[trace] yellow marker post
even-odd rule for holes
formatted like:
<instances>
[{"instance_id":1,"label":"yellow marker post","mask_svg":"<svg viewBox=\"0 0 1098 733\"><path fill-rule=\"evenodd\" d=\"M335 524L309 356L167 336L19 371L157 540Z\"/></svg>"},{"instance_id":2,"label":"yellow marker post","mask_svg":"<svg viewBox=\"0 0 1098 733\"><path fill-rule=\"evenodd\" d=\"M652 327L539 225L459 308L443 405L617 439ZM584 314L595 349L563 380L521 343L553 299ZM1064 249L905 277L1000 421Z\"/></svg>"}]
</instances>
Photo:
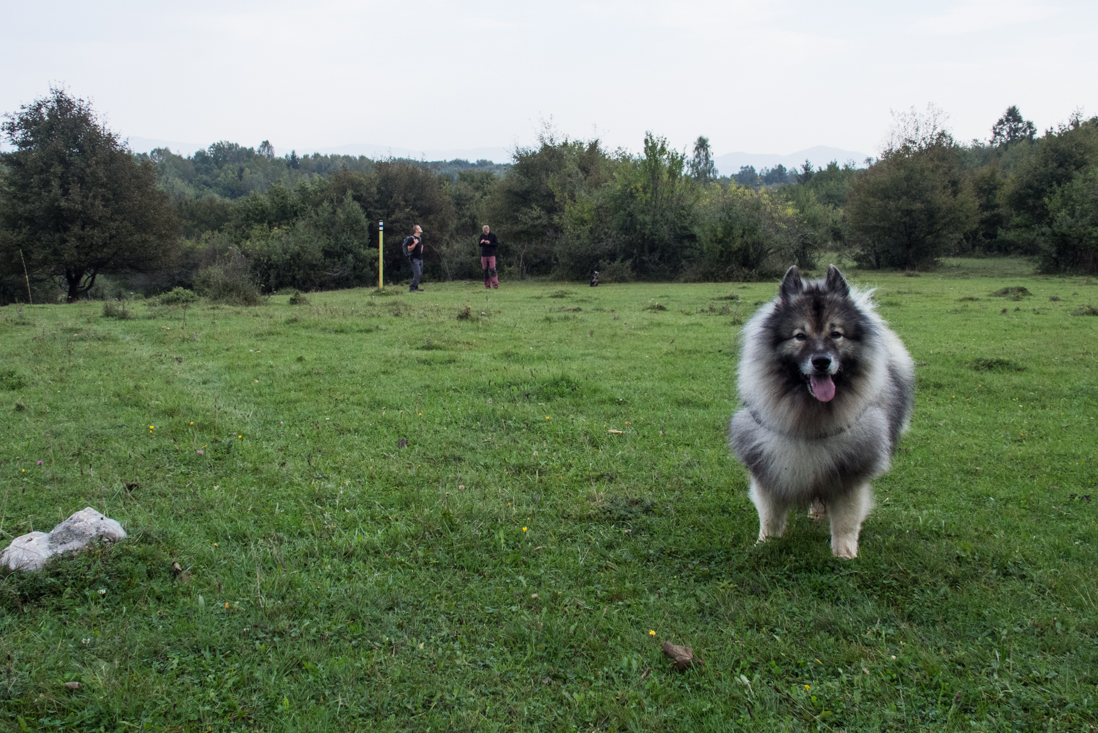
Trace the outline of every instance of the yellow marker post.
<instances>
[{"instance_id":1,"label":"yellow marker post","mask_svg":"<svg viewBox=\"0 0 1098 733\"><path fill-rule=\"evenodd\" d=\"M383 221L379 221L379 272L378 287L379 291L383 289L383 233L384 225Z\"/></svg>"}]
</instances>

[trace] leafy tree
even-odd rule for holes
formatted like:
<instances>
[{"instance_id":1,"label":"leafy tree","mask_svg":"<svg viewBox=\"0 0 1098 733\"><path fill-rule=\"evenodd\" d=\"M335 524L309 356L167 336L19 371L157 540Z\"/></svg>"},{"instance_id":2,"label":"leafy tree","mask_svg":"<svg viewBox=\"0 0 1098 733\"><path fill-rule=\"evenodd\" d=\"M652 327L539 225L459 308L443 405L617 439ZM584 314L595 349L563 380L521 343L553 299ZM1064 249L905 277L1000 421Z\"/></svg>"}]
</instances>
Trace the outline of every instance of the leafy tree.
<instances>
[{"instance_id":1,"label":"leafy tree","mask_svg":"<svg viewBox=\"0 0 1098 733\"><path fill-rule=\"evenodd\" d=\"M1036 129L1034 123L1023 118L1017 107L1012 104L994 125L992 131L991 144L996 147L1005 146L1024 140L1032 141L1036 133Z\"/></svg>"},{"instance_id":2,"label":"leafy tree","mask_svg":"<svg viewBox=\"0 0 1098 733\"><path fill-rule=\"evenodd\" d=\"M372 226L372 237L377 234L376 221L384 220L386 233L385 271L391 273L400 273L405 261L400 244L416 223L424 228L425 262L437 268L440 247L452 236L452 227L455 217L454 205L445 189L445 180L433 171L413 161L383 161L375 164L376 193L368 211ZM376 257L377 242L371 242Z\"/></svg>"},{"instance_id":3,"label":"leafy tree","mask_svg":"<svg viewBox=\"0 0 1098 733\"><path fill-rule=\"evenodd\" d=\"M814 168L811 162L807 158L799 171L794 171L796 183L803 185L809 183L812 179L814 175Z\"/></svg>"},{"instance_id":4,"label":"leafy tree","mask_svg":"<svg viewBox=\"0 0 1098 733\"><path fill-rule=\"evenodd\" d=\"M529 274L547 274L554 265L583 277L584 272L573 258L558 256L558 247L565 238L566 211L608 184L616 164L602 148L599 140L583 141L559 137L548 124L539 134L537 147L519 148L515 151L511 169L495 188L488 205L492 220L498 222L503 261L511 263L520 279ZM586 245L569 234L571 248Z\"/></svg>"},{"instance_id":5,"label":"leafy tree","mask_svg":"<svg viewBox=\"0 0 1098 733\"><path fill-rule=\"evenodd\" d=\"M763 186L780 186L795 182L796 177L794 172L786 169L784 165L779 163L774 168L763 168L759 173L759 179Z\"/></svg>"},{"instance_id":6,"label":"leafy tree","mask_svg":"<svg viewBox=\"0 0 1098 733\"><path fill-rule=\"evenodd\" d=\"M926 112L921 113L913 107L907 110L892 113L893 121L882 157L901 155L909 155L915 152L929 149L937 145L955 145L954 141L946 126L949 115L933 104L928 104Z\"/></svg>"},{"instance_id":7,"label":"leafy tree","mask_svg":"<svg viewBox=\"0 0 1098 733\"><path fill-rule=\"evenodd\" d=\"M977 208L977 223L965 238L969 249L989 253L1004 253L1008 248L1004 240L1000 240L1000 233L1009 221L1008 210L1003 203L1003 194L1006 182L999 161L995 160L975 171L972 177L972 188Z\"/></svg>"},{"instance_id":8,"label":"leafy tree","mask_svg":"<svg viewBox=\"0 0 1098 733\"><path fill-rule=\"evenodd\" d=\"M375 162L363 156L335 155L312 155L299 158L295 152L281 158L275 157L273 146L265 140L257 150L222 140L207 149L196 151L192 157L183 157L163 148L157 149L146 155L137 155L140 160L148 159L156 165L160 176L160 187L167 192L175 203L187 198L206 198L214 196L233 200L254 193L264 193L274 184L280 182L289 188L315 177L327 178L344 171L369 175Z\"/></svg>"},{"instance_id":9,"label":"leafy tree","mask_svg":"<svg viewBox=\"0 0 1098 733\"><path fill-rule=\"evenodd\" d=\"M459 171L446 188L456 210L455 234L459 237L476 239L481 231L481 227L486 223L492 226L492 222L487 221L487 203L500 179L493 173L486 170L471 169Z\"/></svg>"},{"instance_id":10,"label":"leafy tree","mask_svg":"<svg viewBox=\"0 0 1098 733\"><path fill-rule=\"evenodd\" d=\"M9 261L14 250L22 250L29 271L35 279L54 278L65 288L71 302L92 288L100 273L151 272L168 267L178 252L178 221L166 194L158 189L155 166L150 162L138 163L115 134L98 121L89 103L54 87L49 95L21 108L20 113L7 115L1 127L14 150L0 155L0 160L8 169L2 185L2 227L7 231L2 241Z\"/></svg>"},{"instance_id":11,"label":"leafy tree","mask_svg":"<svg viewBox=\"0 0 1098 733\"><path fill-rule=\"evenodd\" d=\"M480 272L478 237L484 224L498 230L498 224L489 220L488 204L499 179L491 170L469 168L458 171L445 187L455 208L455 220L452 227L454 236L438 250L440 264L444 275L449 281L460 277L475 278Z\"/></svg>"},{"instance_id":12,"label":"leafy tree","mask_svg":"<svg viewBox=\"0 0 1098 733\"><path fill-rule=\"evenodd\" d=\"M845 207L851 186L854 180L861 172L848 163L840 167L837 161L831 161L826 167L811 171L803 169L799 176L808 178L802 183L813 191L821 203L838 208ZM806 160L805 167L810 164Z\"/></svg>"},{"instance_id":13,"label":"leafy tree","mask_svg":"<svg viewBox=\"0 0 1098 733\"><path fill-rule=\"evenodd\" d=\"M1070 181L1057 189L1048 200L1049 224L1043 231L1040 240L1040 262L1042 270L1048 272L1061 272L1072 271L1098 275L1098 165L1092 165L1075 173Z\"/></svg>"},{"instance_id":14,"label":"leafy tree","mask_svg":"<svg viewBox=\"0 0 1098 733\"><path fill-rule=\"evenodd\" d=\"M562 233L562 220L569 193L565 183L569 160L577 155L576 143L567 139L558 140L554 132L547 127L538 135L539 147L519 148L514 152L512 168L499 187L494 204L495 214L493 218L500 221L499 232L502 240L508 248L515 248L513 254L518 261L518 277L523 278L531 264L548 264L552 262L554 248Z\"/></svg>"},{"instance_id":15,"label":"leafy tree","mask_svg":"<svg viewBox=\"0 0 1098 733\"><path fill-rule=\"evenodd\" d=\"M724 187L712 187L704 192L696 213L697 259L687 269L685 277L690 280L757 280L779 275L791 264L798 263L800 250L805 249L810 232L799 222L796 210L779 196L767 190L757 191L735 184Z\"/></svg>"},{"instance_id":16,"label":"leafy tree","mask_svg":"<svg viewBox=\"0 0 1098 733\"><path fill-rule=\"evenodd\" d=\"M961 165L960 149L944 126L944 113L931 105L925 115L912 111L895 115L895 124L881 159L854 180L846 210L852 229L860 238L861 246L858 258L861 264L871 267L915 268L929 266L955 246L976 223L977 207L971 184Z\"/></svg>"},{"instance_id":17,"label":"leafy tree","mask_svg":"<svg viewBox=\"0 0 1098 733\"><path fill-rule=\"evenodd\" d=\"M449 179L451 183L457 182L461 173L474 173L479 174L490 173L498 178L506 174L510 166L509 164L498 164L486 159L480 159L474 162L463 159L454 159L447 161L438 161L427 163L427 165Z\"/></svg>"},{"instance_id":18,"label":"leafy tree","mask_svg":"<svg viewBox=\"0 0 1098 733\"><path fill-rule=\"evenodd\" d=\"M698 190L684 176L685 155L668 148L665 139L648 132L645 137L643 156L631 159L619 168L611 194L612 225L622 245L622 257L630 262L638 275L647 277L674 275L681 267L684 251L690 248L694 240L692 216Z\"/></svg>"},{"instance_id":19,"label":"leafy tree","mask_svg":"<svg viewBox=\"0 0 1098 733\"><path fill-rule=\"evenodd\" d=\"M627 282L636 278L632 262L624 259L621 237L614 227L613 209L615 191L609 183L599 186L579 191L574 199L567 203L562 223L563 233L555 248L556 265L555 273L562 277L572 279L586 279L594 269L606 275L605 282Z\"/></svg>"},{"instance_id":20,"label":"leafy tree","mask_svg":"<svg viewBox=\"0 0 1098 733\"><path fill-rule=\"evenodd\" d=\"M176 205L176 210L182 225L181 236L192 240L207 232L211 233L220 231L234 220L235 208L232 202L216 197L206 197L201 199L185 198L180 200Z\"/></svg>"},{"instance_id":21,"label":"leafy tree","mask_svg":"<svg viewBox=\"0 0 1098 733\"><path fill-rule=\"evenodd\" d=\"M347 194L341 202L323 201L318 207L301 212L301 216L269 231L258 229L244 244L243 250L251 263L251 269L260 283L269 291L290 287L302 290L333 289L360 286L377 282L377 244L371 246L372 228L361 207Z\"/></svg>"},{"instance_id":22,"label":"leafy tree","mask_svg":"<svg viewBox=\"0 0 1098 733\"><path fill-rule=\"evenodd\" d=\"M839 251L844 249L849 236L848 225L841 208L821 202L813 188L803 185L790 185L781 189L780 194L792 207L795 213L796 222L800 229L792 239L796 264L803 269L815 269L816 254L823 251Z\"/></svg>"},{"instance_id":23,"label":"leafy tree","mask_svg":"<svg viewBox=\"0 0 1098 733\"><path fill-rule=\"evenodd\" d=\"M1040 229L1050 224L1047 201L1057 188L1070 182L1077 171L1098 163L1098 118L1083 120L1076 115L1055 131L1050 131L1036 143L1032 152L1018 166L1004 194L1013 216L1011 236L1017 239L1032 240Z\"/></svg>"},{"instance_id":24,"label":"leafy tree","mask_svg":"<svg viewBox=\"0 0 1098 733\"><path fill-rule=\"evenodd\" d=\"M751 188L758 188L760 184L758 174L754 166L741 166L740 170L733 178L739 185Z\"/></svg>"},{"instance_id":25,"label":"leafy tree","mask_svg":"<svg viewBox=\"0 0 1098 733\"><path fill-rule=\"evenodd\" d=\"M694 145L693 155L688 165L690 176L700 184L705 185L717 179L718 175L712 155L708 138L700 135Z\"/></svg>"},{"instance_id":26,"label":"leafy tree","mask_svg":"<svg viewBox=\"0 0 1098 733\"><path fill-rule=\"evenodd\" d=\"M852 230L860 237L859 263L866 267L917 268L930 266L959 242L976 222L976 203L969 182L965 180L956 161L956 151L946 145L938 145L928 149L888 155L854 181L846 210Z\"/></svg>"},{"instance_id":27,"label":"leafy tree","mask_svg":"<svg viewBox=\"0 0 1098 733\"><path fill-rule=\"evenodd\" d=\"M405 260L398 245L415 222L427 230L427 266L436 268L454 240L455 211L447 190L450 181L422 163L402 160L370 162L365 171L351 158L312 156L300 159L299 172L324 168L327 174L300 176L295 187L278 177L263 194L254 189L249 195L233 199L209 196L195 200L187 197L175 204L186 223L184 249L187 272L177 274L177 284L196 282L198 271L232 260L235 273L241 257L248 264L253 281L269 291L289 287L305 290L361 286L377 283L377 220L385 220L389 234L385 269L398 278ZM286 159L267 160L238 145L219 143L198 158L200 166L211 166L210 159L219 156L229 161L228 168L209 168L216 177L230 171L237 161L247 161L246 168L269 165L287 175ZM470 176L492 175L469 170ZM235 247L236 253L229 258L229 250Z\"/></svg>"}]
</instances>

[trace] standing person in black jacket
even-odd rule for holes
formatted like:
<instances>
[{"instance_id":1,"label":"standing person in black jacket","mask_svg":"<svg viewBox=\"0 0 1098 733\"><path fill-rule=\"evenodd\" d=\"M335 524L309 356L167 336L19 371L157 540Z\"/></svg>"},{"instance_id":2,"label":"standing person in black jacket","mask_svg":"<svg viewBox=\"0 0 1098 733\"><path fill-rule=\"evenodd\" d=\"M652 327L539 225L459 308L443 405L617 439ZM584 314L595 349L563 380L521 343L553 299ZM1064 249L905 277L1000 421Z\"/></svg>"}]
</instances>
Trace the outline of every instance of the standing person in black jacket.
<instances>
[{"instance_id":1,"label":"standing person in black jacket","mask_svg":"<svg viewBox=\"0 0 1098 733\"><path fill-rule=\"evenodd\" d=\"M410 286L409 292L423 292L419 287L419 283L422 275L423 261L423 256L422 229L418 224L413 227L412 235L408 236L402 243L402 247L410 262L413 274L413 279Z\"/></svg>"},{"instance_id":2,"label":"standing person in black jacket","mask_svg":"<svg viewBox=\"0 0 1098 733\"><path fill-rule=\"evenodd\" d=\"M497 289L499 285L496 258L498 243L497 234L491 233L488 225L483 225L479 242L481 253L481 262L484 273L484 284L486 289Z\"/></svg>"}]
</instances>

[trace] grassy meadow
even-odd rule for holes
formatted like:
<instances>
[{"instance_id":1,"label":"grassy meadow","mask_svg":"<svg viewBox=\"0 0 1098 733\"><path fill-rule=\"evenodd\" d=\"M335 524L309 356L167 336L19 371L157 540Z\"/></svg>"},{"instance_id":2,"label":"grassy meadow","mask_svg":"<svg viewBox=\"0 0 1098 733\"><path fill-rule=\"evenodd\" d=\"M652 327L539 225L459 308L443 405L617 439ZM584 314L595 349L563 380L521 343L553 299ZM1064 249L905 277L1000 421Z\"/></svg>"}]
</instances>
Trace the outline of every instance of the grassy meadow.
<instances>
[{"instance_id":1,"label":"grassy meadow","mask_svg":"<svg viewBox=\"0 0 1098 733\"><path fill-rule=\"evenodd\" d=\"M856 562L832 559L827 528L798 513L784 537L756 547L757 520L742 467L728 453L725 432L734 408L739 327L778 283L587 285L507 282L488 294L479 283L425 283L423 294L361 290L310 294L298 305L282 294L255 308L131 301L108 317L102 303L0 307L0 546L89 506L123 522L128 541L53 562L39 573L0 572L0 728L13 731L696 730L1093 730L1098 718L1098 318L1078 314L1098 305L1098 281L1034 276L1022 260L949 260L934 274L852 273L851 282L876 287L880 308L919 364L915 418L889 473L875 482L878 507L865 525ZM659 649L664 640L693 648L705 665L676 672ZM1030 295L992 296L1008 287L1025 287Z\"/></svg>"}]
</instances>

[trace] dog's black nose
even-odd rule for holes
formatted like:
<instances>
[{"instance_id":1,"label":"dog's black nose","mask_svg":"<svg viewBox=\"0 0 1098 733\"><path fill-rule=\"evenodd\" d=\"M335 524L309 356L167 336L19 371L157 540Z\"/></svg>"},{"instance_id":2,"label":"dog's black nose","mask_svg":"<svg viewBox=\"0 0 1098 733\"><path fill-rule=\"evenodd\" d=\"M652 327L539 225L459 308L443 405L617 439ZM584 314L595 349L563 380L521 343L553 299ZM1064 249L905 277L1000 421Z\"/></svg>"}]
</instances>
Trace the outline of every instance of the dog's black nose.
<instances>
[{"instance_id":1,"label":"dog's black nose","mask_svg":"<svg viewBox=\"0 0 1098 733\"><path fill-rule=\"evenodd\" d=\"M816 356L812 357L811 362L814 368L818 372L827 372L831 364L831 358L825 355L823 356Z\"/></svg>"}]
</instances>

